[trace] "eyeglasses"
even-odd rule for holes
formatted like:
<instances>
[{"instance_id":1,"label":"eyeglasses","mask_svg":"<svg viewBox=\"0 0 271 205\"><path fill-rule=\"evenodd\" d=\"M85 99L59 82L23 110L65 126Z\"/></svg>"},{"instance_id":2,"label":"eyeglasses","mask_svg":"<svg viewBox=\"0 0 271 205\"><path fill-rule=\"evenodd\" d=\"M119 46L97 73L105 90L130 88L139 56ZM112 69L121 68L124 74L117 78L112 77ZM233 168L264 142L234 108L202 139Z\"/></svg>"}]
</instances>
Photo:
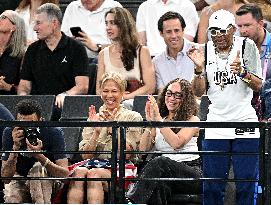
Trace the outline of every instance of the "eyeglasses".
<instances>
[{"instance_id":1,"label":"eyeglasses","mask_svg":"<svg viewBox=\"0 0 271 205\"><path fill-rule=\"evenodd\" d=\"M8 16L4 15L0 15L0 19L4 19L2 20L7 19L13 24L14 26L15 24L15 22L11 20Z\"/></svg>"},{"instance_id":2,"label":"eyeglasses","mask_svg":"<svg viewBox=\"0 0 271 205\"><path fill-rule=\"evenodd\" d=\"M226 29L216 29L214 28L210 29L210 32L211 36L217 36L219 32L220 35L227 35L229 30L230 30L231 27L230 27Z\"/></svg>"},{"instance_id":3,"label":"eyeglasses","mask_svg":"<svg viewBox=\"0 0 271 205\"><path fill-rule=\"evenodd\" d=\"M172 96L176 99L183 99L184 97L183 93L179 92L177 92L173 93L172 91L168 90L167 90L165 94L165 96L170 97Z\"/></svg>"}]
</instances>

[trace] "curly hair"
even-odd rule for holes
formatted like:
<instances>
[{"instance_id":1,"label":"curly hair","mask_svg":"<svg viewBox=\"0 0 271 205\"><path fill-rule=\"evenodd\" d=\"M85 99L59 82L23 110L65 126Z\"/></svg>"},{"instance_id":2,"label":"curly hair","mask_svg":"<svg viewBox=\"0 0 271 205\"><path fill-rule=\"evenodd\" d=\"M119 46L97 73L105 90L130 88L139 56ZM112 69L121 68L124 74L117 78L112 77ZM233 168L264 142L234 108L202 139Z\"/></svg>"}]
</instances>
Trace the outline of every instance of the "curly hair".
<instances>
[{"instance_id":1,"label":"curly hair","mask_svg":"<svg viewBox=\"0 0 271 205\"><path fill-rule=\"evenodd\" d=\"M192 87L191 83L184 79L177 78L177 79L171 81L166 85L161 93L158 97L158 103L159 111L161 115L163 118L167 116L168 116L169 112L165 102L165 93L167 92L169 85L170 85L177 82L180 85L181 91L183 94L183 96L181 104L176 111L176 112L173 119L175 121L186 121L190 119L193 116L198 114L198 108L195 97Z\"/></svg>"},{"instance_id":2,"label":"curly hair","mask_svg":"<svg viewBox=\"0 0 271 205\"><path fill-rule=\"evenodd\" d=\"M38 118L40 118L42 113L42 108L40 104L35 100L28 99L24 99L24 100L19 101L15 108L16 110L16 115L18 114L25 115L29 115L36 114Z\"/></svg>"},{"instance_id":3,"label":"curly hair","mask_svg":"<svg viewBox=\"0 0 271 205\"><path fill-rule=\"evenodd\" d=\"M114 14L114 21L117 26L118 26L119 30L119 36L118 36L122 50L121 59L126 70L128 71L133 69L134 67L134 58L137 58L137 50L140 45L136 28L135 20L131 14L127 9L119 7L114 7L116 8L111 8L107 13L106 11L105 17L110 13Z\"/></svg>"}]
</instances>

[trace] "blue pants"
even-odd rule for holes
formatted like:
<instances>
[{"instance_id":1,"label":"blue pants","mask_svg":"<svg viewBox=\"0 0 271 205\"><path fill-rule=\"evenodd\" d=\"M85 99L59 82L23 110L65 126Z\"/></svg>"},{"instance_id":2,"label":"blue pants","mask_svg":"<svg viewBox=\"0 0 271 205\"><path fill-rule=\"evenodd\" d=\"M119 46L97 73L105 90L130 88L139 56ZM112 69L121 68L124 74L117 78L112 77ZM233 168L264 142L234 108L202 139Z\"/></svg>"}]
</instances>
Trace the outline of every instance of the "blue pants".
<instances>
[{"instance_id":1,"label":"blue pants","mask_svg":"<svg viewBox=\"0 0 271 205\"><path fill-rule=\"evenodd\" d=\"M203 155L203 176L206 178L223 178L227 179L231 162L233 165L234 179L258 179L259 171L259 155L232 155L234 156L226 155ZM259 139L244 139L222 140L203 140L203 151L223 151L236 153L243 152L259 152ZM212 181L204 181L203 186L203 195L204 193L203 205L223 205L224 198L224 194L226 182ZM257 182L236 182L236 205L252 205L256 204L256 194Z\"/></svg>"}]
</instances>

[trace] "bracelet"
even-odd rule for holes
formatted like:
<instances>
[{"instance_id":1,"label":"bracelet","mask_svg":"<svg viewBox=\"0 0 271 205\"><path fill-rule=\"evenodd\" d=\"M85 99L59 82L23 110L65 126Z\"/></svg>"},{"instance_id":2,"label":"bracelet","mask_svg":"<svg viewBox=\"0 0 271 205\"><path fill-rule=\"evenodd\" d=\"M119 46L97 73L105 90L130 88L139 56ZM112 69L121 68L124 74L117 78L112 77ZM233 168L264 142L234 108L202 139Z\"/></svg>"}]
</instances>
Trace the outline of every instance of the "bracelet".
<instances>
[{"instance_id":1,"label":"bracelet","mask_svg":"<svg viewBox=\"0 0 271 205\"><path fill-rule=\"evenodd\" d=\"M202 71L197 71L195 67L194 69L194 73L195 75L199 75L202 74L203 71L201 70Z\"/></svg>"},{"instance_id":2,"label":"bracelet","mask_svg":"<svg viewBox=\"0 0 271 205\"><path fill-rule=\"evenodd\" d=\"M252 76L251 73L247 72L248 77L246 78L241 78L241 81L242 79L245 83L250 84Z\"/></svg>"},{"instance_id":3,"label":"bracelet","mask_svg":"<svg viewBox=\"0 0 271 205\"><path fill-rule=\"evenodd\" d=\"M245 66L243 66L242 65L241 70L237 75L241 78L247 77L245 76L249 73L248 72Z\"/></svg>"},{"instance_id":4,"label":"bracelet","mask_svg":"<svg viewBox=\"0 0 271 205\"><path fill-rule=\"evenodd\" d=\"M43 166L46 167L50 162L51 161L47 158Z\"/></svg>"},{"instance_id":5,"label":"bracelet","mask_svg":"<svg viewBox=\"0 0 271 205\"><path fill-rule=\"evenodd\" d=\"M100 52L102 49L102 45L100 44L96 44L97 48L98 48L96 52Z\"/></svg>"},{"instance_id":6,"label":"bracelet","mask_svg":"<svg viewBox=\"0 0 271 205\"><path fill-rule=\"evenodd\" d=\"M196 74L195 72L194 77L195 78L201 78L205 77L206 73L207 72L201 72L200 74Z\"/></svg>"}]
</instances>

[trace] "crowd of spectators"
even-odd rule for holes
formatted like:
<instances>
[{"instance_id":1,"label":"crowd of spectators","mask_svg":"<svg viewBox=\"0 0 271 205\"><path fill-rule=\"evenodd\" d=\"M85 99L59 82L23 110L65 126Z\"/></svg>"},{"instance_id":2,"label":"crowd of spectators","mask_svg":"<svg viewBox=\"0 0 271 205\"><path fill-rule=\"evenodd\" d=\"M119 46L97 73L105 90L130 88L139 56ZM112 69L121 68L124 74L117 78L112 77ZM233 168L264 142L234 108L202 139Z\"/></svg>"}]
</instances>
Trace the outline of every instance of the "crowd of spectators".
<instances>
[{"instance_id":1,"label":"crowd of spectators","mask_svg":"<svg viewBox=\"0 0 271 205\"><path fill-rule=\"evenodd\" d=\"M135 17L124 6L116 0L72 0L63 13L59 6L62 2L58 0L22 0L2 3L0 18L0 95L56 95L51 121L59 120L66 96L71 95L88 95L91 81L96 81L96 94L100 95L104 104L98 111L90 102L88 121L141 121L143 117L148 121L199 121L197 104L204 93L209 97L210 103L207 121L238 121L243 122L271 120L271 45L270 24L271 5L266 1L261 1L257 4L252 0L145 0L139 6ZM172 154L155 158L144 167L141 177L218 177L227 178L230 164L233 163L235 176L257 180L259 172L259 159L244 157L222 157L213 156L203 157L203 164L198 156L183 155L179 158ZM111 177L110 167L101 167L97 160L110 165L110 158L105 155L81 154L85 164L69 173L67 156L63 154L48 155L40 153L36 154L3 153L1 174L5 177L22 176L45 176L86 178ZM197 136L198 128L187 128L177 129L167 127L156 129L128 129L126 151L147 151L153 149L163 151L198 151ZM127 200L138 203L159 204L167 204L172 193L185 191L199 193L203 193L203 204L208 205L218 203L222 205L225 187L223 183L207 182L196 184L196 191L186 183L178 183L178 186L171 182L160 184L147 181L141 181L129 190ZM65 150L64 134L60 128L45 128L38 131L40 137L34 144L25 138L26 132L22 127L10 127L0 131L4 151L16 151L24 149L54 151ZM203 149L207 151L259 151L259 131L255 130L248 135L245 131L242 135L233 129L206 129ZM45 180L14 180L5 182L4 197L6 203L50 203L53 183ZM105 195L108 190L108 184L103 181L87 181L87 190L83 181L75 181L70 183L67 193L67 203L104 203ZM112 128L92 128L86 127L83 131L79 149L85 151L111 151ZM42 121L41 108L37 102L25 100L17 104L17 113L14 117L0 104L0 120ZM236 204L252 204L255 200L255 183L236 183ZM149 95L145 108L146 116L133 111L133 99L139 95ZM127 163L137 163L137 157L127 155ZM95 66L95 76L89 74ZM153 94L158 95L158 100L154 99ZM13 195L17 189L18 196ZM150 189L152 194L146 194Z\"/></svg>"}]
</instances>

